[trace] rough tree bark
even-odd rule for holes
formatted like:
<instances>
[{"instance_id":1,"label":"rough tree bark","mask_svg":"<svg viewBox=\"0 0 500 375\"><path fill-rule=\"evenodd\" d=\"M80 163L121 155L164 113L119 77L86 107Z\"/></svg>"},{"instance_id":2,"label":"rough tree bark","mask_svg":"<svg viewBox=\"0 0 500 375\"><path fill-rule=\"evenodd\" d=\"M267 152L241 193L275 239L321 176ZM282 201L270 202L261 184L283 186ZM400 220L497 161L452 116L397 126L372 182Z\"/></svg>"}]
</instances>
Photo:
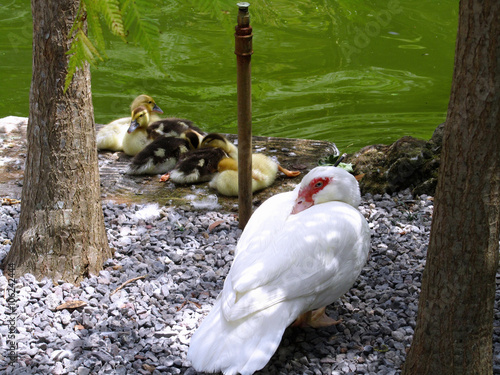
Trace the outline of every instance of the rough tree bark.
<instances>
[{"instance_id":1,"label":"rough tree bark","mask_svg":"<svg viewBox=\"0 0 500 375\"><path fill-rule=\"evenodd\" d=\"M500 219L500 3L496 0L461 0L460 5L460 14L452 89L444 133L439 179L435 197L435 206L426 266L423 276L416 328L413 342L404 367L404 375L447 374L492 374L492 337L495 291L495 276L498 266Z\"/></svg>"},{"instance_id":2,"label":"rough tree bark","mask_svg":"<svg viewBox=\"0 0 500 375\"><path fill-rule=\"evenodd\" d=\"M100 197L100 187L91 92L90 87L90 71L88 66L77 71L68 90L64 94L64 86L70 42L69 34L78 10L78 0L32 0L33 32L33 73L30 94L30 111L27 136L28 146L19 225L10 251L2 265L3 269L14 263L17 274L32 273L38 278L45 276L76 283L89 274L97 274L102 267L103 261L111 256L106 235Z\"/></svg>"}]
</instances>

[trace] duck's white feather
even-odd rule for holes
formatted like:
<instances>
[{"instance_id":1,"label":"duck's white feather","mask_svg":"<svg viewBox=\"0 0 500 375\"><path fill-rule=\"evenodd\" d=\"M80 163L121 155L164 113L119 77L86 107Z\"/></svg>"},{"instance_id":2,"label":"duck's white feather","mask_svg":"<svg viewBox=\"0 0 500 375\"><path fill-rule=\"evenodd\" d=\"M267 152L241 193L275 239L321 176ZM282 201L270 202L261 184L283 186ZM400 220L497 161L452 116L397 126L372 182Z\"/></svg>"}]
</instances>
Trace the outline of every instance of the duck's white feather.
<instances>
[{"instance_id":1,"label":"duck's white feather","mask_svg":"<svg viewBox=\"0 0 500 375\"><path fill-rule=\"evenodd\" d=\"M226 278L223 290L217 299L212 310L192 337L188 357L194 368L200 371L221 371L225 374L250 374L264 367L278 347L285 329L302 313L325 306L335 301L352 286L366 261L370 245L368 224L359 211L351 205L343 202L326 202L309 208L294 215L290 214L298 193L297 189L292 192L280 194L269 199L253 214L239 241L232 267Z\"/></svg>"},{"instance_id":2,"label":"duck's white feather","mask_svg":"<svg viewBox=\"0 0 500 375\"><path fill-rule=\"evenodd\" d=\"M311 296L315 298L314 306L304 306L304 312L321 307L332 302L324 300L323 292L327 291L328 296L334 295L334 300L344 293L354 282L366 259L363 255L367 250L363 247L369 235L366 221L358 211L348 204L340 202L329 202L311 208L295 215L290 215L280 231L269 238L269 242L265 246L261 240L251 241L244 249L240 248L227 278L231 279L232 289L223 289L222 296L224 314L227 319L233 320L238 319L282 301ZM328 230L324 225L330 225L333 229Z\"/></svg>"},{"instance_id":3,"label":"duck's white feather","mask_svg":"<svg viewBox=\"0 0 500 375\"><path fill-rule=\"evenodd\" d=\"M251 242L260 242L260 246L265 247L268 241L268 238L273 236L276 231L280 231L285 224L297 196L299 185L295 190L275 195L263 202L254 213L252 216L260 220L253 219L249 220L245 227L245 229L241 235L235 251L235 255L239 254L240 249L246 248L247 244Z\"/></svg>"}]
</instances>

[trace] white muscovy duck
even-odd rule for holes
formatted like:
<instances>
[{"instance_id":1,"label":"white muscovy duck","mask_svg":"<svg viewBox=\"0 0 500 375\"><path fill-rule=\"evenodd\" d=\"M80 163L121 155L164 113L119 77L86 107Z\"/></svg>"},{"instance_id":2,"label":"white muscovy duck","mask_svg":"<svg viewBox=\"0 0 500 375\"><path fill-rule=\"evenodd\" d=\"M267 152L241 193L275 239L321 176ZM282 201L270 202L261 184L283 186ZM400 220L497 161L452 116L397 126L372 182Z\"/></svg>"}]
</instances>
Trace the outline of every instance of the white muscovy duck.
<instances>
[{"instance_id":1,"label":"white muscovy duck","mask_svg":"<svg viewBox=\"0 0 500 375\"><path fill-rule=\"evenodd\" d=\"M197 371L214 372L222 371L225 375L240 374L251 374L265 366L278 347L285 329L292 323L319 327L338 323L324 314L325 306L332 303L349 290L359 275L367 259L370 247L370 235L368 223L358 209L360 194L358 184L354 176L339 167L317 167L308 173L297 188L291 192L278 194L265 201L254 213L247 224L237 245L234 261L214 306L192 337L187 357Z\"/></svg>"}]
</instances>

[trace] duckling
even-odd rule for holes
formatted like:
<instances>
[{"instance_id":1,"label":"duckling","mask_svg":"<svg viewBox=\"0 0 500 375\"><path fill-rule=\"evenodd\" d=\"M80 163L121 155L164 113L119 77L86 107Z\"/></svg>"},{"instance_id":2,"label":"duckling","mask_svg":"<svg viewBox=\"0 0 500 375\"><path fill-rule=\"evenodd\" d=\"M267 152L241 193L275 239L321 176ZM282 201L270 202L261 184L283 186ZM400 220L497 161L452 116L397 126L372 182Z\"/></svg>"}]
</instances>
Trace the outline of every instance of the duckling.
<instances>
[{"instance_id":1,"label":"duckling","mask_svg":"<svg viewBox=\"0 0 500 375\"><path fill-rule=\"evenodd\" d=\"M140 152L145 146L151 143L152 139L148 135L147 128L150 122L149 110L144 106L140 106L132 111L131 120L130 124L123 139L123 151L130 156L134 156Z\"/></svg>"},{"instance_id":2,"label":"duckling","mask_svg":"<svg viewBox=\"0 0 500 375\"><path fill-rule=\"evenodd\" d=\"M96 138L98 151L99 150L123 151L123 140L131 121L131 117L125 117L113 121L106 125L98 131ZM141 106L146 107L152 120L156 121L160 117L152 112L163 113L163 112L156 104L153 98L147 95L140 95L135 98L130 107L132 111Z\"/></svg>"},{"instance_id":3,"label":"duckling","mask_svg":"<svg viewBox=\"0 0 500 375\"><path fill-rule=\"evenodd\" d=\"M237 160L238 155L238 151L237 147L226 138L222 135L217 133L210 133L204 137L201 143L200 148L219 148L225 151L229 158Z\"/></svg>"},{"instance_id":4,"label":"duckling","mask_svg":"<svg viewBox=\"0 0 500 375\"><path fill-rule=\"evenodd\" d=\"M161 176L161 181L165 181L169 179L175 183L180 184L189 184L210 181L214 175L218 172L218 165L221 160L230 158L229 157L226 152L220 148L201 148L184 154L172 170L168 174Z\"/></svg>"},{"instance_id":5,"label":"duckling","mask_svg":"<svg viewBox=\"0 0 500 375\"><path fill-rule=\"evenodd\" d=\"M288 177L295 177L301 173L297 171L290 171L280 166L268 156L261 154L252 154L252 192L259 191L269 186L275 181L278 170L282 172ZM217 190L220 194L228 196L238 196L238 166L236 160L232 159L225 159L220 162L218 166L219 173L210 181L209 186Z\"/></svg>"},{"instance_id":6,"label":"duckling","mask_svg":"<svg viewBox=\"0 0 500 375\"><path fill-rule=\"evenodd\" d=\"M209 181L218 171L218 165L225 159L237 159L237 149L235 145L230 142L222 135L216 133L212 133L205 136L202 141L198 150L191 151L182 156L171 172L161 177L161 181L165 181L169 179L178 184L188 184Z\"/></svg>"},{"instance_id":7,"label":"duckling","mask_svg":"<svg viewBox=\"0 0 500 375\"><path fill-rule=\"evenodd\" d=\"M182 137L184 133L188 130L193 130L200 135L197 147L201 142L202 138L205 133L200 129L194 125L192 121L186 119L174 118L165 118L167 119L158 120L152 123L147 127L148 137L151 139L155 139L161 136L171 137Z\"/></svg>"},{"instance_id":8,"label":"duckling","mask_svg":"<svg viewBox=\"0 0 500 375\"><path fill-rule=\"evenodd\" d=\"M194 150L198 146L201 135L194 130L189 129L182 133L182 137L164 136L160 136L147 145L138 153L134 157L131 164L125 173L133 175L148 174L158 174L170 171L177 163L182 155L190 150Z\"/></svg>"}]
</instances>

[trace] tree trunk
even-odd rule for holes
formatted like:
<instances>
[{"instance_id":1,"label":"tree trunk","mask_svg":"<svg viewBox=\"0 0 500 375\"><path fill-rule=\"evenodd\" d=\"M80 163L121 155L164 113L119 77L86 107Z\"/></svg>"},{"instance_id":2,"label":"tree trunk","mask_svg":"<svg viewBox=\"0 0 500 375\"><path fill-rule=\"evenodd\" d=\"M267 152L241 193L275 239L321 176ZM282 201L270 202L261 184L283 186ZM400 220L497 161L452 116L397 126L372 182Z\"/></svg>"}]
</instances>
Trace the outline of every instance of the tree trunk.
<instances>
[{"instance_id":1,"label":"tree trunk","mask_svg":"<svg viewBox=\"0 0 500 375\"><path fill-rule=\"evenodd\" d=\"M22 194L20 222L10 251L2 265L3 269L14 263L17 274L32 273L38 278L45 276L54 279L77 283L90 273L97 274L102 267L103 261L111 256L106 235L100 197L100 186L95 137L95 131L90 84L90 71L88 65L77 71L67 92L63 92L68 60L67 52L70 44L69 33L76 16L78 8L78 0L32 0L33 29L33 72L30 95L30 111L27 136L28 147Z\"/></svg>"},{"instance_id":2,"label":"tree trunk","mask_svg":"<svg viewBox=\"0 0 500 375\"><path fill-rule=\"evenodd\" d=\"M498 254L500 223L500 76L500 2L496 0L461 0L460 5L460 15L452 90L444 133L439 179L435 197L435 206L426 266L423 276L414 341L408 354L403 373L407 375L445 374L492 374L492 339L495 291L495 276L498 266Z\"/></svg>"}]
</instances>

